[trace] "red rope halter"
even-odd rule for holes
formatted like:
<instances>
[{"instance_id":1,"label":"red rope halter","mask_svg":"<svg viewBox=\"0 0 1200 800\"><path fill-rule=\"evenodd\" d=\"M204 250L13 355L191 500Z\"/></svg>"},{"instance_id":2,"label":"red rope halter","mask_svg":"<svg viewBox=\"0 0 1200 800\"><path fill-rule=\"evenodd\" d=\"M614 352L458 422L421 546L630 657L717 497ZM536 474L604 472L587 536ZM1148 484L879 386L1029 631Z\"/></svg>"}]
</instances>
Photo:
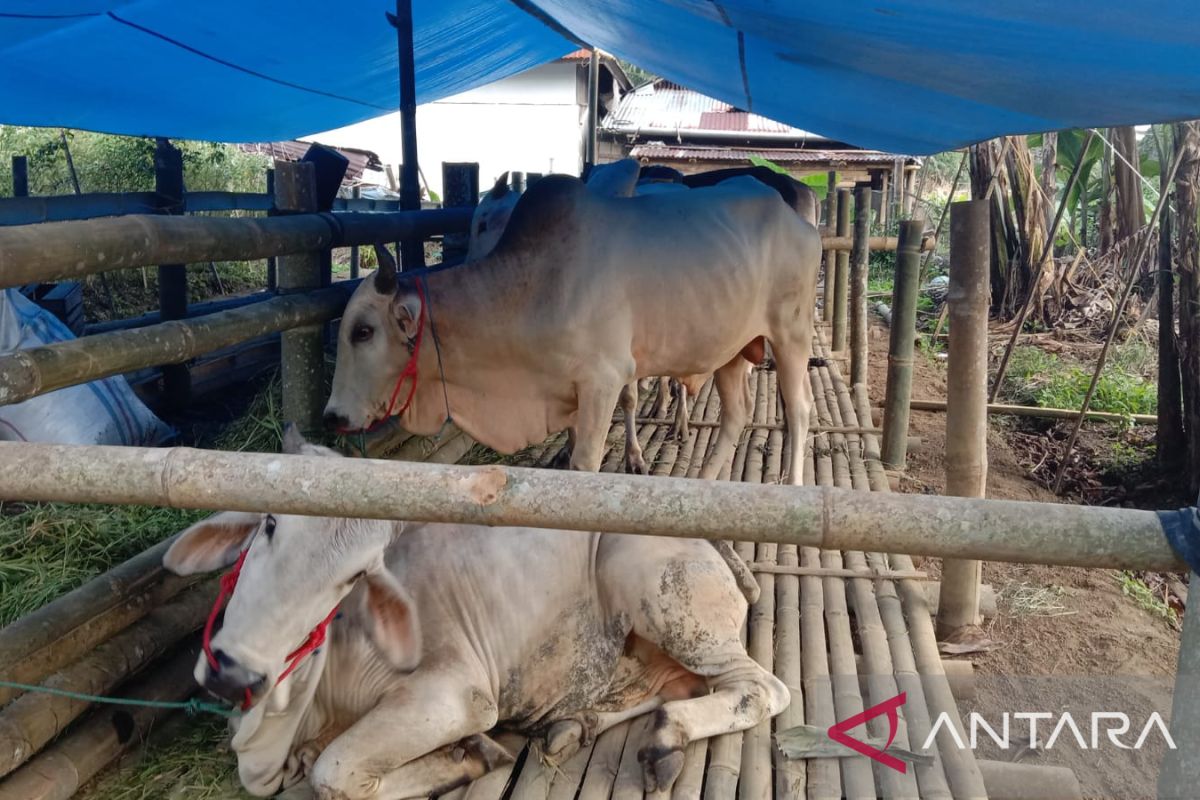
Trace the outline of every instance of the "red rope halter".
<instances>
[{"instance_id":1,"label":"red rope halter","mask_svg":"<svg viewBox=\"0 0 1200 800\"><path fill-rule=\"evenodd\" d=\"M420 277L414 278L417 289L419 304L418 327L409 361L399 375L382 422L393 416L393 409L402 386L406 378L411 378L411 384L404 403L395 415L401 415L407 411L414 397L417 385L418 371L418 362L425 325L427 302L425 298L425 292Z\"/></svg>"},{"instance_id":2,"label":"red rope halter","mask_svg":"<svg viewBox=\"0 0 1200 800\"><path fill-rule=\"evenodd\" d=\"M219 592L204 627L202 641L202 647L210 667L214 672L219 671L220 665L211 647L212 634L216 619L227 598L231 596L238 582L242 568L248 552L248 548L241 552L232 569L220 578ZM308 635L303 643L295 650L287 656L287 666L276 681L276 687L297 668L303 659L323 645L327 637L327 628L338 612L336 606ZM252 695L248 686L244 692L243 702L241 707L243 711L249 710L252 705Z\"/></svg>"}]
</instances>

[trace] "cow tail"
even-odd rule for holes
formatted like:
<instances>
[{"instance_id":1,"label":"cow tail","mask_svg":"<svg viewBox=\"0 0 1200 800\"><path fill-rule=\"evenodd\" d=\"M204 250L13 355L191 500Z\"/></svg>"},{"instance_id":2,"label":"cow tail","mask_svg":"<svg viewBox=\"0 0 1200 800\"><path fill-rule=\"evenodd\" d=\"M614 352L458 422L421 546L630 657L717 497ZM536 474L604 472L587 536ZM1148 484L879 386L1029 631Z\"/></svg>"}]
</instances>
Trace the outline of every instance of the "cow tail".
<instances>
[{"instance_id":1,"label":"cow tail","mask_svg":"<svg viewBox=\"0 0 1200 800\"><path fill-rule=\"evenodd\" d=\"M729 567L742 593L750 606L757 602L761 593L761 588L746 562L738 555L729 541L725 540L710 540L711 543Z\"/></svg>"}]
</instances>

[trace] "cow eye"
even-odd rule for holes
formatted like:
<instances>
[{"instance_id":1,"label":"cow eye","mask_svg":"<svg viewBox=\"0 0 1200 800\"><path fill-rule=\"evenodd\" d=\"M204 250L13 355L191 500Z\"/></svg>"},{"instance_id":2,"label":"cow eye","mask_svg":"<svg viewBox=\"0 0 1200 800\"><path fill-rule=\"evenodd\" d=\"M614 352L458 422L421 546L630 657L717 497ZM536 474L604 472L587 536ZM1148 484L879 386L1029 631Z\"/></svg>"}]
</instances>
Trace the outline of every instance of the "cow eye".
<instances>
[{"instance_id":1,"label":"cow eye","mask_svg":"<svg viewBox=\"0 0 1200 800\"><path fill-rule=\"evenodd\" d=\"M363 343L369 341L373 336L374 330L371 326L365 325L359 325L354 328L351 333L351 342L355 344Z\"/></svg>"}]
</instances>

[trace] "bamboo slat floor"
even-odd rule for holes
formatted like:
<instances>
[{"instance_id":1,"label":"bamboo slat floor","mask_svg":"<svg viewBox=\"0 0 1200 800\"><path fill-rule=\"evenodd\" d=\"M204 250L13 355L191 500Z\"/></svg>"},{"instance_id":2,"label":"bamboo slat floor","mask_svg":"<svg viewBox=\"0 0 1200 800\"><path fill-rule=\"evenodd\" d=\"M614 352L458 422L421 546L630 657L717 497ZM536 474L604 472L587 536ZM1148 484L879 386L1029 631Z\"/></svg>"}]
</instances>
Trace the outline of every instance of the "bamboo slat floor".
<instances>
[{"instance_id":1,"label":"bamboo slat floor","mask_svg":"<svg viewBox=\"0 0 1200 800\"><path fill-rule=\"evenodd\" d=\"M770 798L985 798L981 775L969 750L960 750L941 733L931 761L902 774L863 757L788 761L774 745L772 733L802 724L825 728L905 691L895 746L917 750L942 712L962 726L942 666L925 597L919 580L851 577L851 573L918 575L909 556L739 543L738 552L755 567L763 595L749 613L745 633L749 653L790 687L793 702L782 715L749 731L693 743L686 752L683 772L669 795L670 800L763 800ZM505 743L522 753L516 764L446 795L453 800L634 800L643 796L637 753L647 720L643 717L610 729L564 764L546 764L535 744L513 736ZM805 463L804 483L889 492L876 435L841 432L872 426L865 386L850 391L832 358L809 370L816 402L812 423L831 430L814 433ZM792 442L778 426L783 420L774 371L759 367L752 375L755 398L753 418L721 479L777 484ZM670 423L639 423L638 437L653 475L696 476L716 434L711 426L695 426L682 444L669 437ZM713 422L719 418L719 401L709 382L693 402L691 420ZM512 463L546 467L564 444L561 435L522 454ZM602 471L622 469L624 426L618 421L611 430ZM889 720L881 714L866 725L871 738L887 739ZM638 418L648 417L655 389L640 404ZM829 356L823 334L818 334L816 356Z\"/></svg>"}]
</instances>

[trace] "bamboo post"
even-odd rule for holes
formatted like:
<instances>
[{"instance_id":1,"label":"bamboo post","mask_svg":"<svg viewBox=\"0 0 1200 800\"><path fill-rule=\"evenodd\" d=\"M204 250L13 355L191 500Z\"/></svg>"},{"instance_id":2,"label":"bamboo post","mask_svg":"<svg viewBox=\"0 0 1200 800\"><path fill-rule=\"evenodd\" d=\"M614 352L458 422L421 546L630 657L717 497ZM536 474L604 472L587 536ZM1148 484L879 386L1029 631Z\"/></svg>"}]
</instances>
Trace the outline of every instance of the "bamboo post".
<instances>
[{"instance_id":1,"label":"bamboo post","mask_svg":"<svg viewBox=\"0 0 1200 800\"><path fill-rule=\"evenodd\" d=\"M14 197L25 197L29 195L28 176L28 161L26 156L20 155L14 155L12 158L12 185Z\"/></svg>"},{"instance_id":2,"label":"bamboo post","mask_svg":"<svg viewBox=\"0 0 1200 800\"><path fill-rule=\"evenodd\" d=\"M154 610L143 619L98 647L84 658L45 680L45 686L83 694L103 694L165 652L183 637L197 630L207 617L216 593L216 580L187 591L171 602ZM64 696L30 692L19 697L0 712L0 776L7 774L30 758L88 708L90 702Z\"/></svg>"},{"instance_id":3,"label":"bamboo post","mask_svg":"<svg viewBox=\"0 0 1200 800\"><path fill-rule=\"evenodd\" d=\"M323 325L319 323L284 331L281 335L282 418L296 423L302 431L311 432L320 430L325 388L324 371ZM315 165L308 162L276 162L275 205L280 212L311 212L317 209ZM278 289L283 294L313 290L321 285L322 261L320 251L280 257L278 264Z\"/></svg>"},{"instance_id":4,"label":"bamboo post","mask_svg":"<svg viewBox=\"0 0 1200 800\"><path fill-rule=\"evenodd\" d=\"M148 505L338 517L447 522L722 539L1018 562L1171 571L1185 568L1164 537L1157 515L1152 511L968 498L851 492L825 487L779 486L505 467L471 467L345 458L211 451L180 447L150 448L0 442L0 500Z\"/></svg>"},{"instance_id":5,"label":"bamboo post","mask_svg":"<svg viewBox=\"0 0 1200 800\"><path fill-rule=\"evenodd\" d=\"M907 439L911 395L914 342L916 335L916 315L919 286L920 260L918 245L923 229L923 222L909 220L900 224L900 238L902 243L897 255L892 303L893 315L890 331L887 386L886 390L882 458L885 468L903 469L906 463Z\"/></svg>"},{"instance_id":6,"label":"bamboo post","mask_svg":"<svg viewBox=\"0 0 1200 800\"><path fill-rule=\"evenodd\" d=\"M836 256L835 283L833 313L832 346L834 351L841 352L847 349L847 321L849 300L848 296L849 282L849 252L838 251ZM838 189L836 235L845 238L850 232L850 191L846 189Z\"/></svg>"},{"instance_id":7,"label":"bamboo post","mask_svg":"<svg viewBox=\"0 0 1200 800\"><path fill-rule=\"evenodd\" d=\"M1033 417L1037 418L1075 420L1081 416L1080 411L1076 409L1063 409L989 403L987 409L989 414ZM1123 423L1131 422L1135 424L1155 424L1157 420L1156 416L1151 414L1123 414L1089 410L1082 416L1089 420ZM947 409L947 401L933 400L912 400L910 406L912 410L943 412Z\"/></svg>"},{"instance_id":8,"label":"bamboo post","mask_svg":"<svg viewBox=\"0 0 1200 800\"><path fill-rule=\"evenodd\" d=\"M987 332L990 267L990 214L987 200L954 203L951 213L951 247L950 278L947 302L951 319L947 389L946 452L946 493L953 496L983 498L986 492L987 454ZM937 626L939 637L943 638L963 626L978 625L981 578L981 561L948 559L944 562Z\"/></svg>"},{"instance_id":9,"label":"bamboo post","mask_svg":"<svg viewBox=\"0 0 1200 800\"><path fill-rule=\"evenodd\" d=\"M67 800L124 751L138 744L148 736L153 726L172 712L168 709L146 706L100 709L78 728L66 735L6 780L0 783L0 800ZM199 649L196 644L180 650L121 693L122 697L151 703L182 701L195 690L193 673Z\"/></svg>"},{"instance_id":10,"label":"bamboo post","mask_svg":"<svg viewBox=\"0 0 1200 800\"><path fill-rule=\"evenodd\" d=\"M854 245L850 259L850 355L850 384L866 383L868 379L868 321L867 294L870 250L868 242L871 216L868 189L861 186L856 189L855 202Z\"/></svg>"},{"instance_id":11,"label":"bamboo post","mask_svg":"<svg viewBox=\"0 0 1200 800\"><path fill-rule=\"evenodd\" d=\"M836 221L837 195L837 172L830 169L827 173L826 198L826 210L824 227L831 231L834 229Z\"/></svg>"},{"instance_id":12,"label":"bamboo post","mask_svg":"<svg viewBox=\"0 0 1200 800\"><path fill-rule=\"evenodd\" d=\"M822 320L827 324L832 324L835 316L836 290L836 271L837 252L829 249L823 249L824 271L824 286L822 310ZM831 179L827 196L827 218L826 227L832 231L836 228L838 192Z\"/></svg>"},{"instance_id":13,"label":"bamboo post","mask_svg":"<svg viewBox=\"0 0 1200 800\"><path fill-rule=\"evenodd\" d=\"M184 210L184 188L182 152L166 139L161 137L156 140L154 163L156 192L162 200L162 213L170 215L182 214ZM187 319L187 264L163 264L158 266L158 280L160 319L166 321ZM185 409L191 397L191 382L188 368L184 363L162 364L164 399L170 408L177 412Z\"/></svg>"},{"instance_id":14,"label":"bamboo post","mask_svg":"<svg viewBox=\"0 0 1200 800\"><path fill-rule=\"evenodd\" d=\"M277 291L277 258L273 255L266 258L267 280L267 289L270 291ZM274 199L275 194L275 170L269 167L266 171L266 193ZM268 211L268 216L272 215L274 211Z\"/></svg>"},{"instance_id":15,"label":"bamboo post","mask_svg":"<svg viewBox=\"0 0 1200 800\"><path fill-rule=\"evenodd\" d=\"M442 199L444 208L459 207L473 209L477 204L479 192L479 163L458 163L442 162ZM443 263L465 257L469 237L465 234L453 234L444 236L442 259Z\"/></svg>"},{"instance_id":16,"label":"bamboo post","mask_svg":"<svg viewBox=\"0 0 1200 800\"><path fill-rule=\"evenodd\" d=\"M349 259L349 276L352 280L360 277L360 254L359 247L356 245L350 248ZM352 199L358 199L361 197L361 186L354 186L352 190Z\"/></svg>"},{"instance_id":17,"label":"bamboo post","mask_svg":"<svg viewBox=\"0 0 1200 800\"><path fill-rule=\"evenodd\" d=\"M419 179L419 164L416 119L417 97L416 99L412 0L396 0L396 12L389 17L397 32L400 124L402 159L400 179L400 209L410 211L420 210L421 206ZM402 270L416 269L424 266L424 248L422 239L409 237L401 240L398 254Z\"/></svg>"},{"instance_id":18,"label":"bamboo post","mask_svg":"<svg viewBox=\"0 0 1200 800\"><path fill-rule=\"evenodd\" d=\"M854 246L854 239L848 230L847 235L822 235L821 240L823 250L838 250L851 251ZM870 235L866 240L871 251L895 251L899 245L898 237L894 236ZM924 252L931 252L935 249L937 240L933 235L920 239L920 249Z\"/></svg>"}]
</instances>

